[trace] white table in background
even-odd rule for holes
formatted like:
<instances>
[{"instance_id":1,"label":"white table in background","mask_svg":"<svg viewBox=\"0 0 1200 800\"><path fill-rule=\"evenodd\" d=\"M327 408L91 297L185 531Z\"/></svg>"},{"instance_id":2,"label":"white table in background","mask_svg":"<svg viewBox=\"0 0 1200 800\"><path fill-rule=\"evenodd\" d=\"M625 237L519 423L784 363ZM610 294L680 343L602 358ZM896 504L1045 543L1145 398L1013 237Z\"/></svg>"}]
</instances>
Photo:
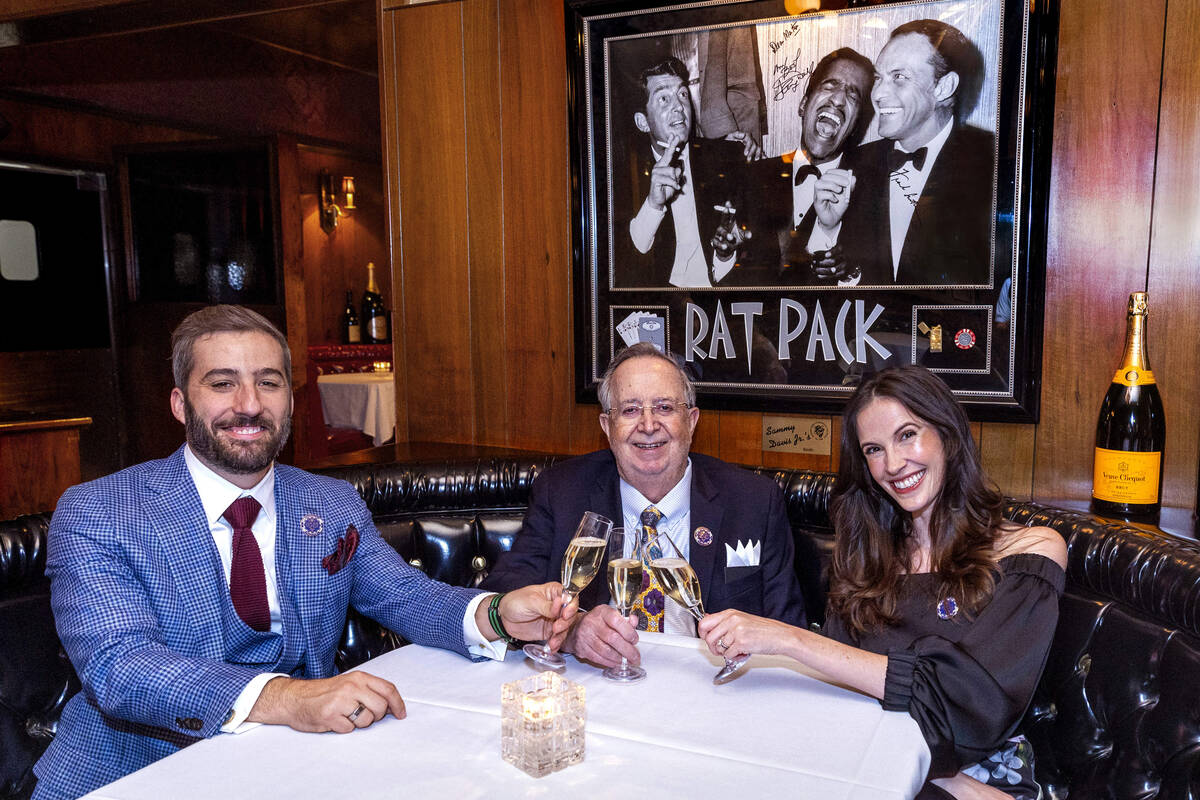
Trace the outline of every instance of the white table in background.
<instances>
[{"instance_id":1,"label":"white table in background","mask_svg":"<svg viewBox=\"0 0 1200 800\"><path fill-rule=\"evenodd\" d=\"M817 800L904 800L920 789L930 755L915 722L906 714L883 711L877 701L814 678L786 658L756 656L742 676L720 688L710 682L720 662L695 639L659 634L641 634L646 681L632 685L611 684L594 668L569 658L565 677L587 687L587 733L585 762L536 780L500 758L500 685L531 674L529 663L514 652L503 662L474 663L449 652L412 645L382 655L361 668L395 682L406 702L407 719L389 718L348 735L300 733L282 726L263 726L239 735L222 735L203 741L88 795L93 800L161 800L165 798L429 798L664 798L796 797Z\"/></svg>"},{"instance_id":2,"label":"white table in background","mask_svg":"<svg viewBox=\"0 0 1200 800\"><path fill-rule=\"evenodd\" d=\"M330 426L357 429L372 437L374 446L381 446L394 435L396 415L394 375L391 371L367 373L337 373L318 376L317 381L325 423Z\"/></svg>"}]
</instances>

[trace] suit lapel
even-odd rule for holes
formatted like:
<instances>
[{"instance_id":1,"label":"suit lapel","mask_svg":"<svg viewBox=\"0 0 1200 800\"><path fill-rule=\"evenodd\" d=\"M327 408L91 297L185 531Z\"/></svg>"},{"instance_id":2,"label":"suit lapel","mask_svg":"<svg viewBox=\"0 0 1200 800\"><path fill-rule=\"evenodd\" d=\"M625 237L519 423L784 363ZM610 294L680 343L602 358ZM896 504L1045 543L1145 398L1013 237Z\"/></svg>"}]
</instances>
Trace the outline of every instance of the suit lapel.
<instances>
[{"instance_id":1,"label":"suit lapel","mask_svg":"<svg viewBox=\"0 0 1200 800\"><path fill-rule=\"evenodd\" d=\"M589 504L587 509L601 514L612 520L614 528L624 526L617 471L615 467L611 470L604 470L592 488L588 500ZM602 570L580 596L581 607L589 608L606 604L611 600L606 577L607 555ZM570 521L573 526L578 522Z\"/></svg>"},{"instance_id":2,"label":"suit lapel","mask_svg":"<svg viewBox=\"0 0 1200 800\"><path fill-rule=\"evenodd\" d=\"M166 551L166 561L180 598L182 610L191 620L197 644L207 657L223 659L224 647L221 623L223 606L228 593L224 572L197 490L186 467L181 446L147 481L144 505L148 523Z\"/></svg>"},{"instance_id":3,"label":"suit lapel","mask_svg":"<svg viewBox=\"0 0 1200 800\"><path fill-rule=\"evenodd\" d=\"M325 523L320 534L308 535L301 529L301 520L306 515L322 516L322 505L304 490L291 472L277 465L275 490L276 512L276 565L286 650L290 652L302 647L307 650L310 668L318 663L317 650L322 615L326 610L327 575L321 564L323 556L332 550L338 534L331 525Z\"/></svg>"},{"instance_id":4,"label":"suit lapel","mask_svg":"<svg viewBox=\"0 0 1200 800\"><path fill-rule=\"evenodd\" d=\"M713 577L717 560L717 552L722 542L721 530L724 508L719 501L719 489L709 479L699 460L693 457L693 474L692 479L690 521L691 531L685 531L683 535L690 536L699 527L707 527L712 533L712 542L708 545L701 545L693 538L689 545L689 560L699 580L703 597L708 598L713 586Z\"/></svg>"}]
</instances>

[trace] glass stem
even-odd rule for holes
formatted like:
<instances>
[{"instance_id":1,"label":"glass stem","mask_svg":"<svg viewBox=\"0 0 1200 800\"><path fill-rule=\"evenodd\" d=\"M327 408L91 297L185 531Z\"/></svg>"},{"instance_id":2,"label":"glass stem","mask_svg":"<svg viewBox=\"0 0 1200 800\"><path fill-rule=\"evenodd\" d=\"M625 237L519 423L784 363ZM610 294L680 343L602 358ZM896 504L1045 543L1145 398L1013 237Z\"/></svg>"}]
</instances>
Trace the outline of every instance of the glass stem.
<instances>
[{"instance_id":1,"label":"glass stem","mask_svg":"<svg viewBox=\"0 0 1200 800\"><path fill-rule=\"evenodd\" d=\"M621 661L621 665L620 669L623 674L628 671L629 666L627 658L623 656ZM627 622L629 618L629 609L618 609L621 615Z\"/></svg>"},{"instance_id":2,"label":"glass stem","mask_svg":"<svg viewBox=\"0 0 1200 800\"><path fill-rule=\"evenodd\" d=\"M563 606L564 608L570 603L572 596L565 588L562 594L563 600ZM549 640L546 640L543 644L544 653L550 656Z\"/></svg>"}]
</instances>

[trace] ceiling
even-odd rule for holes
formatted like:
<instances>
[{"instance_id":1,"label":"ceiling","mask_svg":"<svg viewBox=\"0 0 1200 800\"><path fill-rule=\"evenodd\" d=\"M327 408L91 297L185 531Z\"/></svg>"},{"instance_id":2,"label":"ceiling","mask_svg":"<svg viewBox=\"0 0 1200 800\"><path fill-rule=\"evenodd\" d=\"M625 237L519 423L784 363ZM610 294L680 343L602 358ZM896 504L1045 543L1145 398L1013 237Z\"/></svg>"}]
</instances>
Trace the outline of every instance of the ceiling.
<instances>
[{"instance_id":1,"label":"ceiling","mask_svg":"<svg viewBox=\"0 0 1200 800\"><path fill-rule=\"evenodd\" d=\"M11 21L0 25L0 46L32 47L66 42L108 38L118 41L140 33L174 29L214 36L242 37L349 69L377 74L377 29L374 0L190 0L183 2L140 1Z\"/></svg>"},{"instance_id":2,"label":"ceiling","mask_svg":"<svg viewBox=\"0 0 1200 800\"><path fill-rule=\"evenodd\" d=\"M0 23L0 95L115 114L119 117L228 137L286 134L303 140L372 154L380 149L376 0L139 0Z\"/></svg>"}]
</instances>

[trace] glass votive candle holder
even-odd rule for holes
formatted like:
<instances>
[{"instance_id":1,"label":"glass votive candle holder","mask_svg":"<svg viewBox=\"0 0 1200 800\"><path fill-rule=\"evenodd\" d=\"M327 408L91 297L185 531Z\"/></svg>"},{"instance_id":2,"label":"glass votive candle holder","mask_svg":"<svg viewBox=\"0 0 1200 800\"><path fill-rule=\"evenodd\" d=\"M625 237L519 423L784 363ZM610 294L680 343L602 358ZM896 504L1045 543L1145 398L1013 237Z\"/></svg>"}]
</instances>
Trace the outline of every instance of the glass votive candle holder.
<instances>
[{"instance_id":1,"label":"glass votive candle holder","mask_svg":"<svg viewBox=\"0 0 1200 800\"><path fill-rule=\"evenodd\" d=\"M502 685L501 697L501 754L503 759L536 778L582 761L584 756L586 712L584 687L564 679L554 672L544 672Z\"/></svg>"}]
</instances>

